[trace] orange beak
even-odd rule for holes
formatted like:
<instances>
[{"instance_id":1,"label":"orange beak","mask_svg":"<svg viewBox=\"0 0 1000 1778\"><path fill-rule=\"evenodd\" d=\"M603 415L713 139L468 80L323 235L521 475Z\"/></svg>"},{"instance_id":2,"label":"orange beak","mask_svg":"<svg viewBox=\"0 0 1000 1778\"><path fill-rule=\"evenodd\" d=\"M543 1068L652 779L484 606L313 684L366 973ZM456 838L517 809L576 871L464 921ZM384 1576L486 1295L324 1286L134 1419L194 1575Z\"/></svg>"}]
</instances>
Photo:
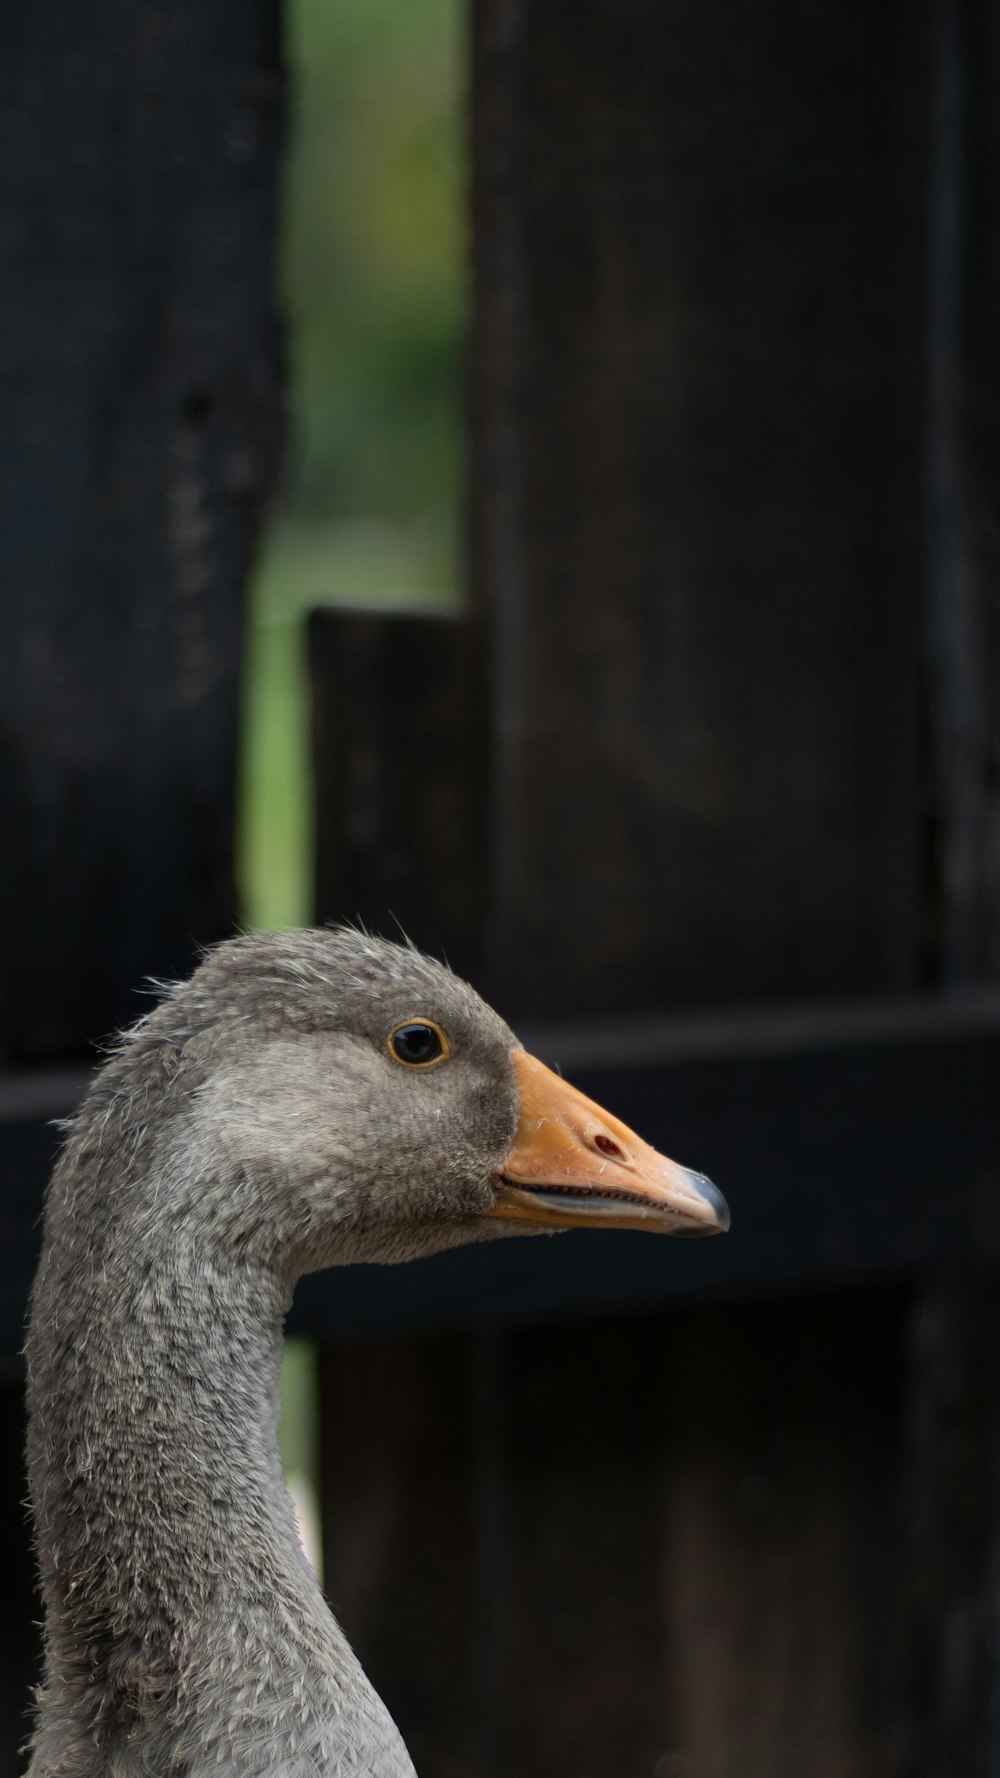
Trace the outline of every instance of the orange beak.
<instances>
[{"instance_id":1,"label":"orange beak","mask_svg":"<svg viewBox=\"0 0 1000 1778\"><path fill-rule=\"evenodd\" d=\"M496 1200L492 1216L551 1229L581 1227L642 1230L692 1236L725 1232L731 1219L724 1198L709 1180L662 1156L623 1124L520 1048L511 1054L520 1100L520 1118L515 1140L496 1178Z\"/></svg>"}]
</instances>

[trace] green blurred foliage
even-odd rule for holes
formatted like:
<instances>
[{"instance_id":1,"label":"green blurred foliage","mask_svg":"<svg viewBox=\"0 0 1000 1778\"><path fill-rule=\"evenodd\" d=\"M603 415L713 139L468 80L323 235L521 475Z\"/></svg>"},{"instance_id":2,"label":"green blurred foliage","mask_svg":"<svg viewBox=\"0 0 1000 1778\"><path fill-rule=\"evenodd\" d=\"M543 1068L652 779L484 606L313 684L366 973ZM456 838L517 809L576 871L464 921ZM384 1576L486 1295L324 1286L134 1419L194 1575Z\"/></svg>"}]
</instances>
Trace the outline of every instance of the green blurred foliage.
<instances>
[{"instance_id":1,"label":"green blurred foliage","mask_svg":"<svg viewBox=\"0 0 1000 1778\"><path fill-rule=\"evenodd\" d=\"M315 1410L319 1391L318 1358L315 1345L310 1341L300 1338L288 1338L283 1348L280 1375L281 1418L279 1424L279 1449L285 1474L299 1473L309 1478L317 1478L319 1463L318 1440L318 1423Z\"/></svg>"},{"instance_id":2,"label":"green blurred foliage","mask_svg":"<svg viewBox=\"0 0 1000 1778\"><path fill-rule=\"evenodd\" d=\"M465 231L462 72L465 56L465 14L458 0L290 0L286 11L291 123L285 174L281 294L288 330L289 438L283 494L252 584L246 672L239 869L246 922L256 926L295 925L309 920L311 839L302 616L318 604L441 602L455 597L459 484L461 351L465 308Z\"/></svg>"},{"instance_id":3,"label":"green blurred foliage","mask_svg":"<svg viewBox=\"0 0 1000 1778\"><path fill-rule=\"evenodd\" d=\"M294 437L289 469L288 510L300 519L381 518L404 523L453 521L457 462L458 361L463 314L462 168L459 75L462 38L457 0L292 0L287 51L292 71L292 143L286 201L285 304L290 323Z\"/></svg>"}]
</instances>

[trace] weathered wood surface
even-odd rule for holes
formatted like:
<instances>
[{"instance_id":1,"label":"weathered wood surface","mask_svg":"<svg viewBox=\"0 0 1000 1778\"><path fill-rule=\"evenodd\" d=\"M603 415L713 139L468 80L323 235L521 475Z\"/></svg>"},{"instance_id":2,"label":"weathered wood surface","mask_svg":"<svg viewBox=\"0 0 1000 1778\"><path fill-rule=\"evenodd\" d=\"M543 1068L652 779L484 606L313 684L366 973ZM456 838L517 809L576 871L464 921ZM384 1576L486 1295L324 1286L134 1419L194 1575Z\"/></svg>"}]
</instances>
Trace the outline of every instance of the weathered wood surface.
<instances>
[{"instance_id":1,"label":"weathered wood surface","mask_svg":"<svg viewBox=\"0 0 1000 1778\"><path fill-rule=\"evenodd\" d=\"M477 974L484 903L485 751L484 697L475 632L457 616L445 613L386 614L344 610L315 612L310 623L309 653L316 822L316 905L318 918L360 920L392 938L395 918L414 942L439 954L444 948L453 967L465 974Z\"/></svg>"},{"instance_id":2,"label":"weathered wood surface","mask_svg":"<svg viewBox=\"0 0 1000 1778\"><path fill-rule=\"evenodd\" d=\"M901 1494L902 1518L907 1534L903 1580L906 1705L900 1767L902 1778L993 1778L1000 1767L1000 1730L997 1713L1000 1665L1000 1278L996 1264L981 1271L943 1274L917 1292L909 1340L909 1385L906 1400L906 1463Z\"/></svg>"},{"instance_id":3,"label":"weathered wood surface","mask_svg":"<svg viewBox=\"0 0 1000 1778\"><path fill-rule=\"evenodd\" d=\"M486 979L528 1015L559 1003L574 1013L901 987L917 979L921 857L918 821L921 448L923 218L898 193L922 161L924 121L894 88L911 63L912 11L893 7L755 6L531 5L479 0L473 89L475 313L472 353L474 595L489 629L493 701Z\"/></svg>"},{"instance_id":4,"label":"weathered wood surface","mask_svg":"<svg viewBox=\"0 0 1000 1778\"><path fill-rule=\"evenodd\" d=\"M83 8L63 0L53 7L5 7L0 18L0 307L0 709L0 813L5 864L0 883L0 1056L22 1059L78 1052L141 1009L134 992L146 974L184 972L198 944L229 932L236 914L231 860L242 598L248 563L275 465L279 411L272 269L275 189L282 108L277 0L181 0L167 8L114 0Z\"/></svg>"},{"instance_id":5,"label":"weathered wood surface","mask_svg":"<svg viewBox=\"0 0 1000 1778\"><path fill-rule=\"evenodd\" d=\"M476 1458L475 1341L459 1336L426 1343L383 1342L369 1347L325 1348L322 1355L321 1449L325 1585L335 1612L365 1647L369 1675L408 1729L409 1745L419 1772L436 1771L450 1778L479 1778L481 1743L489 1726L477 1722L482 1673L496 1659L495 1638L485 1616L484 1576L495 1553L479 1540L481 1504Z\"/></svg>"},{"instance_id":6,"label":"weathered wood surface","mask_svg":"<svg viewBox=\"0 0 1000 1778\"><path fill-rule=\"evenodd\" d=\"M905 1293L662 1317L335 1347L323 1358L327 1592L410 1741L422 1778L538 1778L556 1771L599 1778L890 1778L895 1705L898 1420Z\"/></svg>"},{"instance_id":7,"label":"weathered wood surface","mask_svg":"<svg viewBox=\"0 0 1000 1778\"><path fill-rule=\"evenodd\" d=\"M928 192L926 471L927 660L930 846L936 889L936 929L931 943L942 975L950 985L1000 976L1000 604L1000 399L1000 357L996 320L1000 307L1000 132L995 93L1000 70L1000 18L990 0L938 0L931 11L930 145Z\"/></svg>"},{"instance_id":8,"label":"weathered wood surface","mask_svg":"<svg viewBox=\"0 0 1000 1778\"><path fill-rule=\"evenodd\" d=\"M20 1364L0 1357L0 1572L3 1576L4 1608L0 1616L0 1778L20 1778L26 1764L20 1749L29 1732L31 1688L40 1676L40 1640L36 1623L38 1612L35 1591L35 1577L26 1506L26 1487L22 1458L25 1432L22 1379Z\"/></svg>"},{"instance_id":9,"label":"weathered wood surface","mask_svg":"<svg viewBox=\"0 0 1000 1778\"><path fill-rule=\"evenodd\" d=\"M931 10L930 150L928 195L927 400L926 453L927 653L930 855L936 885L931 947L941 977L953 988L1000 975L1000 551L1000 354L995 317L1000 307L1000 125L995 97L1000 59L1000 16L983 0L940 0ZM943 1271L918 1293L910 1336L906 1464L901 1499L908 1532L903 1605L906 1697L899 1745L901 1778L993 1778L1000 1769L1000 1396L997 1236L1000 1175L995 1167L981 1201L984 1218L979 1267Z\"/></svg>"}]
</instances>

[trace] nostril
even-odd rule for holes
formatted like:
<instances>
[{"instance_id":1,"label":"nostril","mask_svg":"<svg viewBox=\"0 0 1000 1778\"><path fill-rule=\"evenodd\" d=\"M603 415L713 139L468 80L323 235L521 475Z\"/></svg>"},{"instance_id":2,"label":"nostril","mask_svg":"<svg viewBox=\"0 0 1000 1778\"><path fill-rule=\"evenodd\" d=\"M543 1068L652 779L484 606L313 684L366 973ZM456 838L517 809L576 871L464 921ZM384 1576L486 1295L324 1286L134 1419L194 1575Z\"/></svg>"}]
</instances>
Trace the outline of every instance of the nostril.
<instances>
[{"instance_id":1,"label":"nostril","mask_svg":"<svg viewBox=\"0 0 1000 1778\"><path fill-rule=\"evenodd\" d=\"M624 1163L627 1159L625 1152L613 1139L602 1132L594 1134L593 1141L594 1147L601 1153L610 1159Z\"/></svg>"}]
</instances>

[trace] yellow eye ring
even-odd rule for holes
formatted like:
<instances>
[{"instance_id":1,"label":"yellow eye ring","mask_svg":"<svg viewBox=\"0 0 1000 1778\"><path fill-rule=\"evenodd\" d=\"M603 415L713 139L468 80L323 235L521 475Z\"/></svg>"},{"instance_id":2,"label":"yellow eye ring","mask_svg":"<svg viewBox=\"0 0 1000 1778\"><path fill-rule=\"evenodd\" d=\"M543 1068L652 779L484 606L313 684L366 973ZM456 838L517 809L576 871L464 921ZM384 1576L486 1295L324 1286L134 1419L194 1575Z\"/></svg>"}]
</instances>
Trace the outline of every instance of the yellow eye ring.
<instances>
[{"instance_id":1,"label":"yellow eye ring","mask_svg":"<svg viewBox=\"0 0 1000 1778\"><path fill-rule=\"evenodd\" d=\"M442 1029L432 1019L414 1018L402 1022L391 1030L386 1041L392 1059L409 1068L427 1070L450 1057L451 1047Z\"/></svg>"}]
</instances>

